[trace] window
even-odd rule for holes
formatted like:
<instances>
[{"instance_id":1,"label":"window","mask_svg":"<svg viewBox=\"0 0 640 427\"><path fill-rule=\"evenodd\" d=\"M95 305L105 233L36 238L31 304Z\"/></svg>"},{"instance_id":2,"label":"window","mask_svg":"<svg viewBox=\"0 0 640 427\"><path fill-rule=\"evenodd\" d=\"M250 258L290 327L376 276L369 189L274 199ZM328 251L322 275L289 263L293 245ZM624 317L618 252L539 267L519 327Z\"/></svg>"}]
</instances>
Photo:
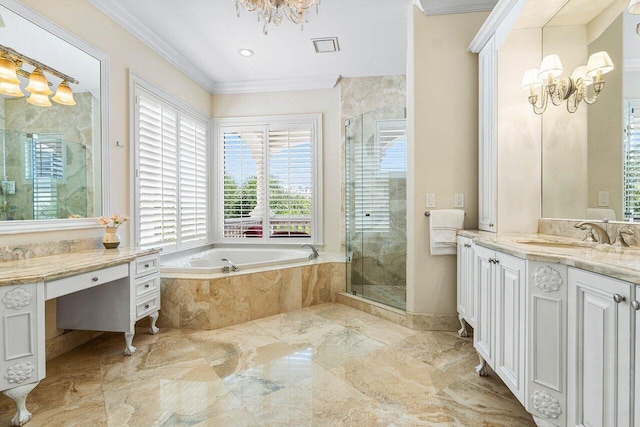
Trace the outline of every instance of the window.
<instances>
[{"instance_id":1,"label":"window","mask_svg":"<svg viewBox=\"0 0 640 427\"><path fill-rule=\"evenodd\" d=\"M406 119L401 119L375 120L374 138L355 147L355 212L359 213L355 217L355 231L378 232L388 232L390 224L390 182L394 179L406 179Z\"/></svg>"},{"instance_id":2,"label":"window","mask_svg":"<svg viewBox=\"0 0 640 427\"><path fill-rule=\"evenodd\" d=\"M636 219L640 218L640 100L632 100L628 102L625 114L625 133L624 156L624 215L626 219L632 218Z\"/></svg>"},{"instance_id":3,"label":"window","mask_svg":"<svg viewBox=\"0 0 640 427\"><path fill-rule=\"evenodd\" d=\"M298 242L321 243L320 195L321 189L321 172L318 161L321 150L321 115L305 115L301 116L273 117L217 120L218 149L219 215L218 226L219 240L272 243Z\"/></svg>"},{"instance_id":4,"label":"window","mask_svg":"<svg viewBox=\"0 0 640 427\"><path fill-rule=\"evenodd\" d=\"M56 134L24 134L24 178L26 182L31 182L33 189L33 219L55 219L59 217L58 206L58 185L64 181L65 145L62 135Z\"/></svg>"},{"instance_id":5,"label":"window","mask_svg":"<svg viewBox=\"0 0 640 427\"><path fill-rule=\"evenodd\" d=\"M136 159L136 244L142 248L161 246L166 251L179 250L205 243L208 239L208 218L207 125L206 120L175 105L141 87L136 85L135 92L136 111L135 117Z\"/></svg>"}]
</instances>

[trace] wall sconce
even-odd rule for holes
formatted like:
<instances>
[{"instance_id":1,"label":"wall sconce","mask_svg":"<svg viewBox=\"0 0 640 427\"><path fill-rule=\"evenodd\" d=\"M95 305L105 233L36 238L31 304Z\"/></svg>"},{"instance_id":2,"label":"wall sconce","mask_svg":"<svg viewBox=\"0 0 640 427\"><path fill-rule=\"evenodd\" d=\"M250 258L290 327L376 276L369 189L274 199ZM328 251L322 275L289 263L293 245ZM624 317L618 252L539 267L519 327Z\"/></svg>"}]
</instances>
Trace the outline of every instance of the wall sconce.
<instances>
[{"instance_id":1,"label":"wall sconce","mask_svg":"<svg viewBox=\"0 0 640 427\"><path fill-rule=\"evenodd\" d=\"M69 83L79 84L77 80L48 66L19 53L8 47L0 45L0 94L6 95L12 97L24 97L25 95L20 88L20 82L18 75L29 79L29 82L25 90L31 94L27 100L28 103L38 106L47 107L52 105L48 97L54 93L49 89L50 84L44 74L46 72L63 80L58 87L55 95L51 99L57 103L70 106L76 105ZM35 69L30 73L21 69L24 63L32 65Z\"/></svg>"},{"instance_id":2,"label":"wall sconce","mask_svg":"<svg viewBox=\"0 0 640 427\"><path fill-rule=\"evenodd\" d=\"M544 58L539 69L530 69L525 72L521 86L523 90L529 89L528 101L532 105L535 114L542 114L546 109L550 100L553 105L558 106L565 100L569 113L575 113L581 100L590 105L596 102L604 87L603 75L614 69L613 63L607 52L601 51L591 55L586 66L580 66L575 69L570 77L558 79L563 72L562 64L558 55L549 55ZM589 86L593 87L594 96L589 96ZM541 103L538 104L538 88L540 88Z\"/></svg>"},{"instance_id":3,"label":"wall sconce","mask_svg":"<svg viewBox=\"0 0 640 427\"><path fill-rule=\"evenodd\" d=\"M630 2L627 8L627 11L631 14L640 14L640 0L630 0Z\"/></svg>"}]
</instances>

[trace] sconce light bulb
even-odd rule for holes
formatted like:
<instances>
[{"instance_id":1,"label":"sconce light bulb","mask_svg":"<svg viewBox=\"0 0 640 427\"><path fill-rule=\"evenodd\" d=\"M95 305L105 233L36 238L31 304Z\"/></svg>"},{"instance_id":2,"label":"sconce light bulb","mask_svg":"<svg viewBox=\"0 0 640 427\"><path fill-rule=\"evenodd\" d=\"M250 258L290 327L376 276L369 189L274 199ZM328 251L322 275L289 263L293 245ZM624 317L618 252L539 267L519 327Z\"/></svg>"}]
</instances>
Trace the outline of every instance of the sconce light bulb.
<instances>
[{"instance_id":1,"label":"sconce light bulb","mask_svg":"<svg viewBox=\"0 0 640 427\"><path fill-rule=\"evenodd\" d=\"M77 105L73 97L73 93L67 81L66 80L61 82L57 89L56 93L52 100L59 104L70 106Z\"/></svg>"},{"instance_id":2,"label":"sconce light bulb","mask_svg":"<svg viewBox=\"0 0 640 427\"><path fill-rule=\"evenodd\" d=\"M52 106L48 96L40 94L32 93L27 100L27 102L33 105L43 107L48 107Z\"/></svg>"},{"instance_id":3,"label":"sconce light bulb","mask_svg":"<svg viewBox=\"0 0 640 427\"><path fill-rule=\"evenodd\" d=\"M11 58L6 55L2 55L0 58L0 82L4 83L15 84L19 84L20 82L16 74L16 64Z\"/></svg>"},{"instance_id":4,"label":"sconce light bulb","mask_svg":"<svg viewBox=\"0 0 640 427\"><path fill-rule=\"evenodd\" d=\"M23 92L21 90L19 84L13 84L2 81L1 83L0 81L0 94L1 94L12 97L23 97L25 96Z\"/></svg>"},{"instance_id":5,"label":"sconce light bulb","mask_svg":"<svg viewBox=\"0 0 640 427\"><path fill-rule=\"evenodd\" d=\"M30 75L29 80L29 84L25 89L29 92L33 94L42 95L50 95L53 93L48 86L48 82L46 78L40 69L36 68Z\"/></svg>"}]
</instances>

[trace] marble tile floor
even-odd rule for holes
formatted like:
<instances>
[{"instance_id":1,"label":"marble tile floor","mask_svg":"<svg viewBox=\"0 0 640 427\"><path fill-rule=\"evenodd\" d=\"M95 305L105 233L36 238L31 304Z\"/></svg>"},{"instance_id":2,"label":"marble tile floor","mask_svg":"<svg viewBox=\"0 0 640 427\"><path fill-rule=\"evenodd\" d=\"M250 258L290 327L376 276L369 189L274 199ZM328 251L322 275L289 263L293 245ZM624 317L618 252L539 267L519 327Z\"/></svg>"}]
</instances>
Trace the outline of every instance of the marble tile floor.
<instances>
[{"instance_id":1,"label":"marble tile floor","mask_svg":"<svg viewBox=\"0 0 640 427\"><path fill-rule=\"evenodd\" d=\"M27 405L34 415L28 426L369 426L534 426L532 419L496 376L478 377L473 370L477 360L470 338L459 338L455 333L414 331L338 303L328 303L216 330L204 331L165 329L153 336L139 332L133 341L138 351L131 357L122 356L123 340L120 334L106 334L47 363L47 376L28 398ZM14 412L13 402L0 394L0 426L9 426Z\"/></svg>"}]
</instances>

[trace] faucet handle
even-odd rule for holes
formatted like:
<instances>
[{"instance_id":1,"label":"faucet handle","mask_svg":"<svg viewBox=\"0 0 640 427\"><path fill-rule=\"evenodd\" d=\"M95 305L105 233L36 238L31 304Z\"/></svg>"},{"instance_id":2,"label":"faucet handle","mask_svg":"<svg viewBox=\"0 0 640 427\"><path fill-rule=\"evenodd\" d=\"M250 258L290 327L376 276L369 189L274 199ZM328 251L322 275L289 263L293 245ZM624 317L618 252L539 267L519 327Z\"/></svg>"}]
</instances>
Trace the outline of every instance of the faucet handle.
<instances>
[{"instance_id":1,"label":"faucet handle","mask_svg":"<svg viewBox=\"0 0 640 427\"><path fill-rule=\"evenodd\" d=\"M625 241L623 236L624 234L629 235L633 235L635 234L633 230L631 229L627 229L617 228L616 231L616 237L614 242L611 246L622 247L627 247L629 246L627 242Z\"/></svg>"}]
</instances>

